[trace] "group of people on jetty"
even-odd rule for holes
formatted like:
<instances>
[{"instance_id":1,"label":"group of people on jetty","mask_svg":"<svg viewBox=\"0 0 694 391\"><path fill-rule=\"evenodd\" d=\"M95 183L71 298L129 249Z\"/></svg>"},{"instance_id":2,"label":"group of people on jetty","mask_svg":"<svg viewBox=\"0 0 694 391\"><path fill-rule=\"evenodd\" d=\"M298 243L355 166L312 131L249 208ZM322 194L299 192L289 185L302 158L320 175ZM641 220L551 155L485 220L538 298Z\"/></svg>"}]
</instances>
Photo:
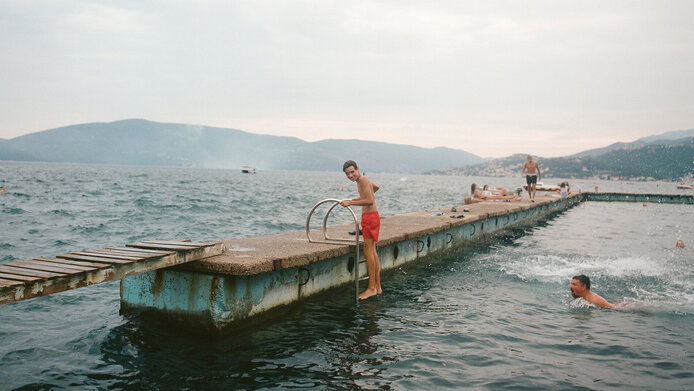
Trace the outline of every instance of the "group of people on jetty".
<instances>
[{"instance_id":1,"label":"group of people on jetty","mask_svg":"<svg viewBox=\"0 0 694 391\"><path fill-rule=\"evenodd\" d=\"M364 253L366 260L369 279L368 287L358 295L361 300L374 296L382 294L382 288L380 282L380 261L376 249L376 244L378 240L380 229L380 216L377 210L375 200L375 193L379 190L378 186L361 173L356 162L348 159L343 165L343 171L349 180L357 183L359 196L357 198L341 200L340 204L344 207L355 206L362 206L361 229L364 242ZM491 190L486 184L481 192L474 182L471 187L471 193L475 199L484 200L518 201L520 197L516 194L511 194L506 188L498 188ZM541 178L540 166L528 155L528 162L524 165L521 176L527 171L526 178L530 200L534 203L537 180Z\"/></svg>"},{"instance_id":2,"label":"group of people on jetty","mask_svg":"<svg viewBox=\"0 0 694 391\"><path fill-rule=\"evenodd\" d=\"M361 227L364 243L364 253L366 260L369 279L368 287L359 294L359 299L363 300L383 293L380 281L380 261L376 250L380 229L380 216L377 210L375 200L375 193L379 190L379 186L370 181L366 176L362 175L356 162L348 159L343 165L343 171L349 180L357 183L359 196L357 198L341 200L340 204L344 207L357 206L362 206ZM580 298L599 307L610 308L620 308L624 305L610 303L599 295L591 291L590 279L582 274L572 277L570 284L570 293L575 298ZM474 198L481 200L517 201L520 197L516 194L511 194L506 188L496 188L497 195L486 185L480 190L474 182L471 186L471 192ZM530 199L534 203L536 190L535 186L541 175L539 165L529 157L520 174L525 175ZM569 193L568 182L563 182L560 188L560 197L566 197Z\"/></svg>"},{"instance_id":3,"label":"group of people on jetty","mask_svg":"<svg viewBox=\"0 0 694 391\"><path fill-rule=\"evenodd\" d=\"M511 193L508 189L501 187L490 188L488 185L484 185L481 191L476 183L471 183L471 197L473 201L504 201L509 202L521 200L520 195L520 188L517 194ZM531 155L527 155L527 160L521 171L521 176L525 176L529 198L530 202L535 202L538 181L541 180L541 171L538 163L534 161ZM563 181L556 191L561 198L566 198L570 193L568 181Z\"/></svg>"}]
</instances>

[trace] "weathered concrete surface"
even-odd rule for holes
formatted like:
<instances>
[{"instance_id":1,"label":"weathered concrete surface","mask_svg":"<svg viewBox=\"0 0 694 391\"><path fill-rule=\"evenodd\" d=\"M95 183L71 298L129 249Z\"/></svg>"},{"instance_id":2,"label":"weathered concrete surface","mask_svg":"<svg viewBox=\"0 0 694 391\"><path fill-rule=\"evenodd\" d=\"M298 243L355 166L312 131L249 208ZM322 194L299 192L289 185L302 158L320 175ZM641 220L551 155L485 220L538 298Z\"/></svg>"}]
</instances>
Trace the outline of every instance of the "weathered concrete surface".
<instances>
[{"instance_id":1,"label":"weathered concrete surface","mask_svg":"<svg viewBox=\"0 0 694 391\"><path fill-rule=\"evenodd\" d=\"M303 230L268 236L237 239L224 241L227 250L224 254L177 267L176 270L231 275L250 275L287 268L301 266L355 252L352 245L332 245L309 243ZM484 202L455 206L456 212L446 209L423 211L393 216L382 217L380 236L376 247L382 247L409 239L439 232L489 217L506 215L551 203L560 199L548 194L538 194L537 202L531 203L526 199L514 202ZM337 226L328 227L328 236L355 240L347 233L354 230L354 223ZM465 218L451 218L463 214ZM433 216L437 212L441 212L442 216ZM463 208L468 208L471 212L464 212ZM571 197L580 197L576 194Z\"/></svg>"},{"instance_id":2,"label":"weathered concrete surface","mask_svg":"<svg viewBox=\"0 0 694 391\"><path fill-rule=\"evenodd\" d=\"M355 282L354 268L359 260L355 260L354 244L334 245L309 243L304 231L269 236L230 240L222 242L227 249L223 254L187 264L128 277L121 280L121 311L152 310L203 328L220 331L233 329L237 325L262 318L275 311L331 288ZM538 202L486 202L456 207L455 213L449 209L424 211L383 218L377 250L383 272L423 259L431 255L454 251L467 243L486 240L510 227L525 224L580 203L584 197L576 195L565 200L549 196L538 196ZM347 233L354 229L354 223L327 228L329 237L351 238ZM356 277L364 277L367 273L365 266L360 266ZM450 218L463 214L465 218Z\"/></svg>"}]
</instances>

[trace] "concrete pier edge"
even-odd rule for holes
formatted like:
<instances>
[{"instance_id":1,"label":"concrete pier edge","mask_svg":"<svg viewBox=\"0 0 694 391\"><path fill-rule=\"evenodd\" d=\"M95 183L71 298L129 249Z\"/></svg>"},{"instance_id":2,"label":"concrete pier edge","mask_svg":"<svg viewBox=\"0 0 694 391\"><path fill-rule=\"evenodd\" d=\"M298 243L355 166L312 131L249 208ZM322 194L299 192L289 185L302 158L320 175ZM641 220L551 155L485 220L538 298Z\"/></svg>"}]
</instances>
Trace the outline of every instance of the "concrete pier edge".
<instances>
[{"instance_id":1,"label":"concrete pier edge","mask_svg":"<svg viewBox=\"0 0 694 391\"><path fill-rule=\"evenodd\" d=\"M227 254L192 263L130 276L121 280L121 313L145 311L172 318L179 322L201 329L223 333L270 318L305 299L335 288L353 285L354 245L326 245L308 244L304 231L226 241ZM620 193L579 193L566 198L543 197L535 203L485 203L455 206L461 213L466 206L471 210L464 219L449 218L456 214L446 210L418 212L384 218L382 229L383 240L379 241L377 248L383 274L409 263L453 252L471 244L489 240L510 228L530 224L534 221L568 209L584 201L607 201L694 204L694 196L685 195L632 194ZM328 228L336 232L346 232L355 228L352 223ZM361 276L367 276L366 268L363 262L359 268Z\"/></svg>"}]
</instances>

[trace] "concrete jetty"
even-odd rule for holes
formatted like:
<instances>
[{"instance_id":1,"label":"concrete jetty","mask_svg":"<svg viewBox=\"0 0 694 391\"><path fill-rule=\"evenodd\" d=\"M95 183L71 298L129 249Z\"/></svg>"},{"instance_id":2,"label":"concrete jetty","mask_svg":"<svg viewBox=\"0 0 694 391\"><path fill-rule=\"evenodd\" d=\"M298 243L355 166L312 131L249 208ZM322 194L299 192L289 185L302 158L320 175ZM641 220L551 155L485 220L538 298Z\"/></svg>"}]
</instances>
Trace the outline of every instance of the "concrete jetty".
<instances>
[{"instance_id":1,"label":"concrete jetty","mask_svg":"<svg viewBox=\"0 0 694 391\"><path fill-rule=\"evenodd\" d=\"M353 282L353 272L356 260L354 244L333 245L309 243L305 231L297 231L268 236L229 240L222 242L227 251L220 255L174 267L134 275L121 280L121 299L122 311L149 309L159 311L217 331L233 328L236 324L266 315L323 291ZM574 206L584 199L579 193L564 199L550 196L538 196L537 202L531 204L528 200L513 202L486 202L455 206L455 212L450 209L430 210L382 218L380 237L377 246L382 272L431 255L452 251L472 242L486 240L508 228L531 223L532 221ZM354 223L328 227L329 236L349 239L348 231L354 231ZM360 276L367 276L366 266L359 267Z\"/></svg>"},{"instance_id":2,"label":"concrete jetty","mask_svg":"<svg viewBox=\"0 0 694 391\"><path fill-rule=\"evenodd\" d=\"M261 319L304 299L329 289L352 283L357 278L368 275L363 260L356 257L354 237L347 234L356 228L352 223L325 228L329 237L351 239L351 244L318 244L309 242L305 231L289 232L275 235L228 240L222 242L194 243L185 240L171 241L156 240L129 244L124 247L112 247L74 252L50 258L42 257L0 265L0 305L121 278L121 312L152 311L162 315L181 319L185 323L219 332L232 329L239 324ZM428 256L457 251L471 243L488 240L510 227L530 224L535 220L565 210L585 201L649 202L654 203L694 204L694 195L672 194L590 193L573 194L567 198L560 198L554 193L538 195L537 202L484 202L450 208L383 217L377 249L383 272L410 262L417 262ZM354 275L355 266L359 271L359 276Z\"/></svg>"}]
</instances>

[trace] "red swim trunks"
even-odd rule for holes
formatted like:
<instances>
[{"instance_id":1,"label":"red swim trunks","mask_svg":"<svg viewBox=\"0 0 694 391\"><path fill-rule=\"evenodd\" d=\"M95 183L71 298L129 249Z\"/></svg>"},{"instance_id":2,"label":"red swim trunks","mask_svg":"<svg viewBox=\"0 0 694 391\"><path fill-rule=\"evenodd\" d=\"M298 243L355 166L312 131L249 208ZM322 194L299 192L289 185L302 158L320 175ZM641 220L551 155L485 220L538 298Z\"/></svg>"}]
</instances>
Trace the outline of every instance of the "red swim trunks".
<instances>
[{"instance_id":1,"label":"red swim trunks","mask_svg":"<svg viewBox=\"0 0 694 391\"><path fill-rule=\"evenodd\" d=\"M378 240L380 229L380 217L377 211L372 212L367 212L362 214L361 218L362 234L364 238L370 238L377 242Z\"/></svg>"}]
</instances>

